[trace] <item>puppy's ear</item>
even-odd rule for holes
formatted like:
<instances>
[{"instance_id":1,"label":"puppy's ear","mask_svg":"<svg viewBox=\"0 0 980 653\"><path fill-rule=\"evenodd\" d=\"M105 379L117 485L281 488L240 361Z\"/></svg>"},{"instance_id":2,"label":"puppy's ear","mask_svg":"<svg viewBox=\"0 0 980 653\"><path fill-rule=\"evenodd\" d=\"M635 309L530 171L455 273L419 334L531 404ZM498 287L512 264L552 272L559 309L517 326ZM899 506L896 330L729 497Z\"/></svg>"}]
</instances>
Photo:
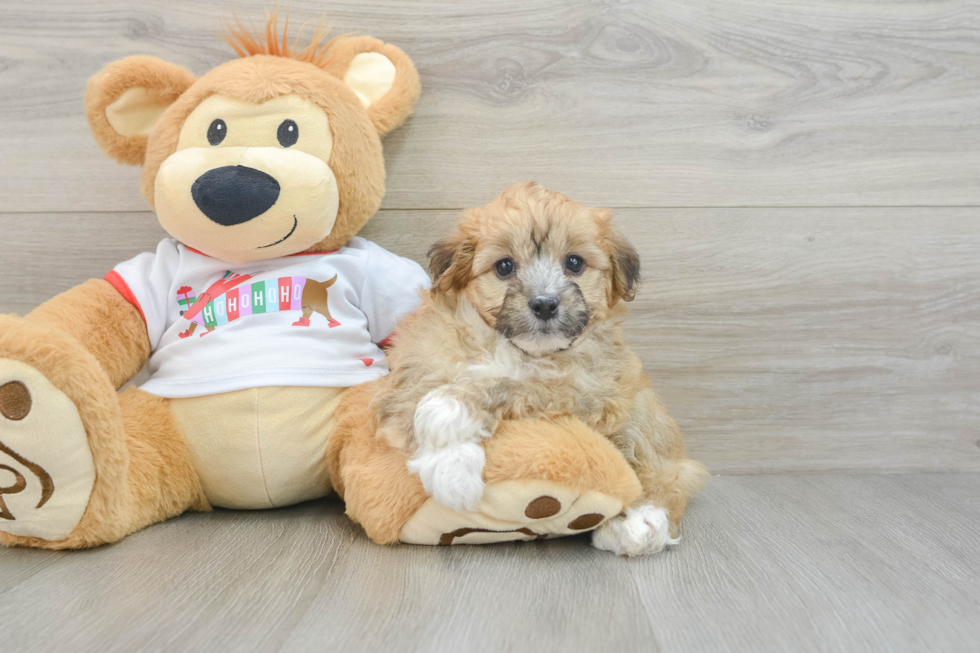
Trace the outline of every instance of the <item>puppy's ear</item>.
<instances>
[{"instance_id":1,"label":"puppy's ear","mask_svg":"<svg viewBox=\"0 0 980 653\"><path fill-rule=\"evenodd\" d=\"M458 227L452 234L434 244L428 253L429 259L429 271L433 280L432 293L437 294L444 294L451 291L459 291L466 287L472 278L472 266L475 253L475 244L463 236Z\"/></svg>"},{"instance_id":2,"label":"puppy's ear","mask_svg":"<svg viewBox=\"0 0 980 653\"><path fill-rule=\"evenodd\" d=\"M411 113L420 93L420 84L417 71L410 58L399 48L368 36L353 37L338 37L328 44L328 59L322 68L343 81L358 96L379 134L383 135L401 124Z\"/></svg>"},{"instance_id":3,"label":"puppy's ear","mask_svg":"<svg viewBox=\"0 0 980 653\"><path fill-rule=\"evenodd\" d=\"M636 250L610 223L612 216L611 212L603 209L596 218L605 230L606 251L609 257L611 268L613 299L629 302L634 299L640 280L640 258Z\"/></svg>"},{"instance_id":4,"label":"puppy's ear","mask_svg":"<svg viewBox=\"0 0 980 653\"><path fill-rule=\"evenodd\" d=\"M148 136L164 111L194 83L195 76L187 69L151 56L132 56L111 63L89 80L85 98L85 111L96 141L106 154L122 163L140 166L144 160Z\"/></svg>"}]
</instances>

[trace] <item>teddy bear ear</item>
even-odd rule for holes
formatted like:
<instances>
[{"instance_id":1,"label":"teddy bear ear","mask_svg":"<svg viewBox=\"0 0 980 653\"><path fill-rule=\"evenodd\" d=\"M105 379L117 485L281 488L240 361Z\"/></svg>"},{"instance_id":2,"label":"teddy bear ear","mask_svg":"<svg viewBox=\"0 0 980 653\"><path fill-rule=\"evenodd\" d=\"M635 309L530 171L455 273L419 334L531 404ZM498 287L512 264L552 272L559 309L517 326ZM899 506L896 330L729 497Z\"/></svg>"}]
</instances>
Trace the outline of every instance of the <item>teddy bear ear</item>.
<instances>
[{"instance_id":1,"label":"teddy bear ear","mask_svg":"<svg viewBox=\"0 0 980 653\"><path fill-rule=\"evenodd\" d=\"M182 67L150 56L133 56L111 63L89 80L85 100L86 115L96 141L106 154L122 163L139 166L144 160L148 136L165 110L195 82L194 74Z\"/></svg>"},{"instance_id":2,"label":"teddy bear ear","mask_svg":"<svg viewBox=\"0 0 980 653\"><path fill-rule=\"evenodd\" d=\"M383 135L401 124L411 113L420 91L419 77L414 65L407 55L399 48L368 36L354 37L338 37L329 45L324 69L344 82L360 99L379 134Z\"/></svg>"}]
</instances>

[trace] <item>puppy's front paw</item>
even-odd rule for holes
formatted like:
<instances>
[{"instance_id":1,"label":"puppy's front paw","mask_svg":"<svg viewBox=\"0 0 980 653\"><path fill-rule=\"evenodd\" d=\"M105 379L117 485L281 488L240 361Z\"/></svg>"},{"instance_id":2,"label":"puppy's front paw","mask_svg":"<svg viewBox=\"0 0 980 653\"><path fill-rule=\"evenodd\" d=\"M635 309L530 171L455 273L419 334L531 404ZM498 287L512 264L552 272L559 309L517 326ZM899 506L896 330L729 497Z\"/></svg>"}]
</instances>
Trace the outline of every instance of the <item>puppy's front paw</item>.
<instances>
[{"instance_id":1,"label":"puppy's front paw","mask_svg":"<svg viewBox=\"0 0 980 653\"><path fill-rule=\"evenodd\" d=\"M490 435L486 424L475 417L468 408L455 397L450 386L442 386L431 391L422 398L417 405L414 416L415 435L421 447L434 449L451 447L466 442L475 442Z\"/></svg>"},{"instance_id":2,"label":"puppy's front paw","mask_svg":"<svg viewBox=\"0 0 980 653\"><path fill-rule=\"evenodd\" d=\"M413 473L418 474L426 491L438 502L459 512L474 509L482 496L484 488L482 473L486 461L484 449L475 443L466 443L439 449L420 449L413 458L408 461L408 469Z\"/></svg>"},{"instance_id":3,"label":"puppy's front paw","mask_svg":"<svg viewBox=\"0 0 980 653\"><path fill-rule=\"evenodd\" d=\"M631 557L657 553L663 550L665 546L678 544L679 540L670 538L670 526L666 510L651 504L646 504L627 509L624 514L608 521L593 532L592 543L596 548Z\"/></svg>"}]
</instances>

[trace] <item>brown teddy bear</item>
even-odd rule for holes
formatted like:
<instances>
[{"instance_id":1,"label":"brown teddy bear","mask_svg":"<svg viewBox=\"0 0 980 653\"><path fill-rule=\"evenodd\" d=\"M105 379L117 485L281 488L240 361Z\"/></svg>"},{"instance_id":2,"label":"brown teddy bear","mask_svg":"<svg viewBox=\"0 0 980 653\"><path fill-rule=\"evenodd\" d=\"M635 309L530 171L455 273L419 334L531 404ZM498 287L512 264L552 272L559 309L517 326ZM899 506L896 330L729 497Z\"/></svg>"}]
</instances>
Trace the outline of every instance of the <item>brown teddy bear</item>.
<instances>
[{"instance_id":1,"label":"brown teddy bear","mask_svg":"<svg viewBox=\"0 0 980 653\"><path fill-rule=\"evenodd\" d=\"M530 422L509 423L487 442L486 491L476 511L457 513L432 501L406 466L407 454L376 438L362 393L388 371L383 346L399 320L420 305L418 290L429 282L421 267L355 235L380 206L386 177L380 138L408 117L419 94L418 74L403 51L370 37L338 37L323 45L319 30L304 48L280 38L274 14L263 38L234 27L228 41L240 56L196 79L188 70L155 58L136 55L110 64L90 80L85 109L98 145L120 162L142 166L141 191L172 238L95 279L51 299L24 317L0 316L0 543L56 549L98 546L188 510L277 507L324 496L334 489L347 497L348 509L376 541L443 544L537 538L589 530L619 512L640 494L639 481L614 446L583 426ZM148 362L150 379L144 386L117 392Z\"/></svg>"}]
</instances>

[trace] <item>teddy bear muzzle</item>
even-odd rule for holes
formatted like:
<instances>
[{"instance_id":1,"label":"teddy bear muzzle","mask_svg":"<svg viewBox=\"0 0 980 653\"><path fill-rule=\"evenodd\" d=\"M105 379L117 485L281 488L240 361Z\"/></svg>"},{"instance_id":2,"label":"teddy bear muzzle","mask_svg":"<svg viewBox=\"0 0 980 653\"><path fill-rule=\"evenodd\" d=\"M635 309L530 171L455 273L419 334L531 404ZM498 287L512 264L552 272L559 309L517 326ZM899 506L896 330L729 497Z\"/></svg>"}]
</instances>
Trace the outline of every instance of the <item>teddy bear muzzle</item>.
<instances>
[{"instance_id":1,"label":"teddy bear muzzle","mask_svg":"<svg viewBox=\"0 0 980 653\"><path fill-rule=\"evenodd\" d=\"M333 229L339 211L339 195L336 178L326 161L315 155L292 148L256 146L222 146L213 148L194 147L178 150L161 164L155 183L155 207L161 225L178 241L208 255L236 264L288 255L305 250L323 240Z\"/></svg>"}]
</instances>

